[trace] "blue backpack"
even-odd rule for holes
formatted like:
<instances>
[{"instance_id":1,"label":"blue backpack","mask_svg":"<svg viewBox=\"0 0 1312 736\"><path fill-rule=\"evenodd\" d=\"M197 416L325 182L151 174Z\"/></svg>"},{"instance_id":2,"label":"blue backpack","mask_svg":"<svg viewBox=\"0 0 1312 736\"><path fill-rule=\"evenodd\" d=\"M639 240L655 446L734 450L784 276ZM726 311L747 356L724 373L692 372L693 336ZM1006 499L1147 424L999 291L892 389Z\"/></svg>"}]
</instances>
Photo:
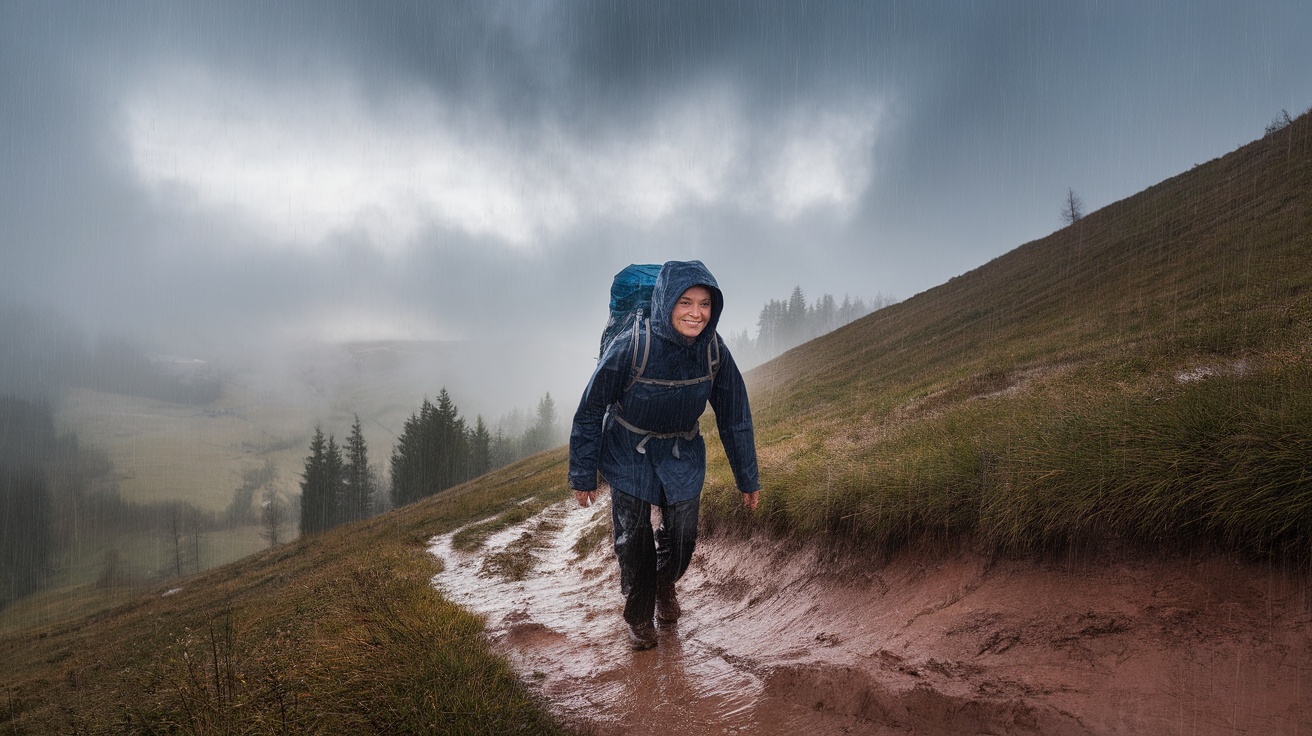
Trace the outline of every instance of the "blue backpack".
<instances>
[{"instance_id":1,"label":"blue backpack","mask_svg":"<svg viewBox=\"0 0 1312 736\"><path fill-rule=\"evenodd\" d=\"M720 363L719 337L709 340L707 353L708 375L702 378L683 381L667 381L643 378L650 350L650 319L652 308L651 304L655 283L663 266L655 264L631 264L616 274L612 283L608 321L601 337L599 359L618 334L631 327L635 331L630 376L625 392L637 382L674 386L678 386L715 379Z\"/></svg>"},{"instance_id":2,"label":"blue backpack","mask_svg":"<svg viewBox=\"0 0 1312 736\"><path fill-rule=\"evenodd\" d=\"M652 297L655 283L662 266L657 264L631 264L619 272L614 278L611 289L608 321L601 337L599 357L604 353L609 344L627 325L631 324L630 319L641 321L642 317L650 314Z\"/></svg>"}]
</instances>

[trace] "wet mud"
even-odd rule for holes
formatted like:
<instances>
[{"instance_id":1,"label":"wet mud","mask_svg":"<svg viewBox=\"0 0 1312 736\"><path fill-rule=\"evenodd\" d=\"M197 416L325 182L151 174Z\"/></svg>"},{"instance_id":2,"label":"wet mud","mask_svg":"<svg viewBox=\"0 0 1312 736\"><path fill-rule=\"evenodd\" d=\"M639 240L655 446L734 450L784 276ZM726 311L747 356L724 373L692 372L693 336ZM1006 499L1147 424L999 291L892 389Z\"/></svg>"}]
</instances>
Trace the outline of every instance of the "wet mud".
<instances>
[{"instance_id":1,"label":"wet mud","mask_svg":"<svg viewBox=\"0 0 1312 736\"><path fill-rule=\"evenodd\" d=\"M610 526L607 502L583 510L571 502L547 508L541 517L496 534L474 553L454 551L448 534L433 540L431 549L445 564L433 584L448 597L485 617L489 639L564 721L586 734L719 734L1312 734L1312 594L1306 574L1219 560L1132 561L1044 564L963 555L883 561L837 560L820 550L764 539L704 539L678 591L685 615L677 624L659 629L659 646L651 651L630 652L624 632L616 567L607 537L585 556L575 552L575 543L597 525ZM509 549L531 550L529 573L518 581L490 562Z\"/></svg>"}]
</instances>

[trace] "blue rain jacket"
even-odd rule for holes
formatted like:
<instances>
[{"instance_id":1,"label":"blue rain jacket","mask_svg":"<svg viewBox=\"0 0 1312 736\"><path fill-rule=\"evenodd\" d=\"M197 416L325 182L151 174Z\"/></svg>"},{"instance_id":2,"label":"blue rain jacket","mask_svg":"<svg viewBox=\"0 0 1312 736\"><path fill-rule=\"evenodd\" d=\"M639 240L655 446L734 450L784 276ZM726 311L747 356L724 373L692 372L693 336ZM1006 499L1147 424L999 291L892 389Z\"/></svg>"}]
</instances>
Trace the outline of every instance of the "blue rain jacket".
<instances>
[{"instance_id":1,"label":"blue rain jacket","mask_svg":"<svg viewBox=\"0 0 1312 736\"><path fill-rule=\"evenodd\" d=\"M635 383L626 391L632 377L635 329L622 330L605 350L583 394L573 420L570 439L569 486L576 491L594 491L598 470L613 488L653 504L682 502L700 495L705 475L705 445L700 433L693 435L708 402L715 413L717 428L739 490L745 493L760 490L752 420L744 380L726 346L715 332L723 307L723 297L713 276L700 261L665 262L655 284L650 313L650 340L639 326L639 363L643 345L650 341L650 351L641 379L662 382L690 381L684 385ZM683 291L698 284L711 291L712 312L705 328L691 344L673 328L672 311ZM708 359L716 354L710 340L718 341L719 368L713 381L691 382L709 375ZM641 430L660 435L685 434L661 437L644 434Z\"/></svg>"}]
</instances>

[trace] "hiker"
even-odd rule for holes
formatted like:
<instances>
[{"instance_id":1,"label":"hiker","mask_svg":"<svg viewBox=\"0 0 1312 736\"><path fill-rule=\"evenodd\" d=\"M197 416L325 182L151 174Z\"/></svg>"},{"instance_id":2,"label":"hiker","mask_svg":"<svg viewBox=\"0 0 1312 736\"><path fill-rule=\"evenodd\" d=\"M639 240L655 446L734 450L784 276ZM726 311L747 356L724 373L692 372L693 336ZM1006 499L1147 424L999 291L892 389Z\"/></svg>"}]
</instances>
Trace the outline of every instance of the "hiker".
<instances>
[{"instance_id":1,"label":"hiker","mask_svg":"<svg viewBox=\"0 0 1312 736\"><path fill-rule=\"evenodd\" d=\"M613 533L630 644L635 651L657 646L653 617L662 624L673 624L681 614L674 586L689 566L696 540L700 496L705 474L705 443L699 432L699 419L709 401L715 414L717 428L744 505L753 511L758 503L759 481L752 420L743 377L716 331L724 300L713 276L700 261L668 262L661 267L652 291L648 318L638 315L630 328L620 331L603 352L575 413L570 437L569 482L581 507L596 502L599 473L611 489ZM652 529L651 506L660 508L660 526Z\"/></svg>"}]
</instances>

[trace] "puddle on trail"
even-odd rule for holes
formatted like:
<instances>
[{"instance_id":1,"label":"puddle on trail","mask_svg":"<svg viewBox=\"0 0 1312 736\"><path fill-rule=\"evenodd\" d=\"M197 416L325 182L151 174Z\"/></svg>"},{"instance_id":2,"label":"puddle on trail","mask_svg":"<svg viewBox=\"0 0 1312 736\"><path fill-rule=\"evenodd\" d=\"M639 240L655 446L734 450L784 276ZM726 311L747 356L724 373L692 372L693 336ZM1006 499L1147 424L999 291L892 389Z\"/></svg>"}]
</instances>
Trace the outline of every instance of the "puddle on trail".
<instances>
[{"instance_id":1,"label":"puddle on trail","mask_svg":"<svg viewBox=\"0 0 1312 736\"><path fill-rule=\"evenodd\" d=\"M539 517L490 537L481 549L470 553L454 551L450 534L433 539L430 550L444 561L445 569L433 582L450 599L486 618L487 633L497 650L509 658L526 682L544 696L565 722L598 734L795 734L801 732L904 733L886 728L875 730L872 723L773 696L766 684L770 672L757 657L760 632L749 632L735 625L736 612L717 607L712 597L684 592L696 588L693 571L679 587L685 615L675 627L659 629L659 647L638 653L629 650L622 621L618 573L607 535L587 557L579 559L573 549L581 535L598 525L610 526L608 500L584 510L571 501L547 508ZM486 560L522 540L529 529L539 529L535 546L536 565L524 580L511 583L488 571Z\"/></svg>"}]
</instances>

